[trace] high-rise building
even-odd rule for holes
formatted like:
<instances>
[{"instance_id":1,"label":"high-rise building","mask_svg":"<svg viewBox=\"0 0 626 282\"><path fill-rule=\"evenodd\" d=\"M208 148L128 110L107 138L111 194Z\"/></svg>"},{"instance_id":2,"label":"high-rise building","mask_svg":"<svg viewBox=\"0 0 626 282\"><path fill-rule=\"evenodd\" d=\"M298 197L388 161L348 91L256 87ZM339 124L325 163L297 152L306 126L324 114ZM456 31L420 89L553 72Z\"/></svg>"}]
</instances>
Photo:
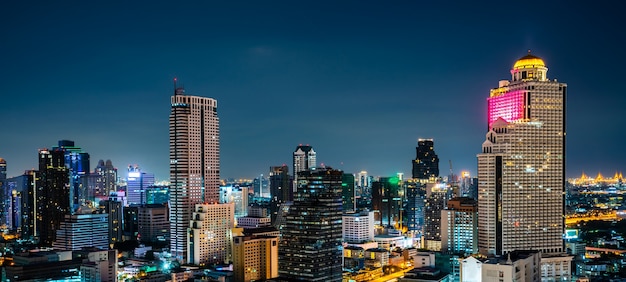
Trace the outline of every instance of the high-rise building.
<instances>
[{"instance_id":1,"label":"high-rise building","mask_svg":"<svg viewBox=\"0 0 626 282\"><path fill-rule=\"evenodd\" d=\"M288 166L286 164L281 166L274 166L270 167L269 179L270 193L270 211L272 222L276 220L280 207L285 202L293 200L292 178L289 174Z\"/></svg>"},{"instance_id":2,"label":"high-rise building","mask_svg":"<svg viewBox=\"0 0 626 282\"><path fill-rule=\"evenodd\" d=\"M294 200L288 211L284 225L281 231L282 238L279 243L279 272L281 279L307 281L342 281L342 252L341 248L342 232L342 171L327 167L318 169L312 169L298 173L298 190L294 196Z\"/></svg>"},{"instance_id":3,"label":"high-rise building","mask_svg":"<svg viewBox=\"0 0 626 282\"><path fill-rule=\"evenodd\" d=\"M447 208L441 211L441 232L442 250L454 253L464 253L468 255L477 253L478 249L478 240L477 227L478 221L477 206L476 202L472 198L462 197L457 197L448 201Z\"/></svg>"},{"instance_id":4,"label":"high-rise building","mask_svg":"<svg viewBox=\"0 0 626 282\"><path fill-rule=\"evenodd\" d=\"M0 158L0 224L8 224L10 216L9 210L11 197L10 193L12 192L8 189L7 182L6 172L7 166L6 161L2 158Z\"/></svg>"},{"instance_id":5,"label":"high-rise building","mask_svg":"<svg viewBox=\"0 0 626 282\"><path fill-rule=\"evenodd\" d=\"M123 217L122 202L117 201L113 198L109 198L108 200L104 200L99 202L99 209L108 215L108 222L109 244L111 249L115 243L122 242L123 228Z\"/></svg>"},{"instance_id":6,"label":"high-rise building","mask_svg":"<svg viewBox=\"0 0 626 282\"><path fill-rule=\"evenodd\" d=\"M258 177L253 179L253 184L252 182L253 189L253 193L255 197L265 198L269 198L270 197L269 184L269 180L262 174Z\"/></svg>"},{"instance_id":7,"label":"high-rise building","mask_svg":"<svg viewBox=\"0 0 626 282\"><path fill-rule=\"evenodd\" d=\"M234 203L227 204L197 204L191 222L189 233L189 242L188 257L189 263L198 265L217 264L228 262L232 260L232 234L231 230L235 227L234 208Z\"/></svg>"},{"instance_id":8,"label":"high-rise building","mask_svg":"<svg viewBox=\"0 0 626 282\"><path fill-rule=\"evenodd\" d=\"M29 191L28 200L28 208L30 213L32 207L32 214L27 224L32 225L35 232L35 237L38 237L40 246L51 246L55 240L56 232L59 228L66 215L70 214L71 209L70 194L70 183L69 170L65 163L65 152L61 150L53 150L41 149L39 152L39 175L35 177L33 191Z\"/></svg>"},{"instance_id":9,"label":"high-rise building","mask_svg":"<svg viewBox=\"0 0 626 282\"><path fill-rule=\"evenodd\" d=\"M293 154L293 179L294 177L293 186L293 192L295 193L297 189L298 185L297 181L298 177L298 172L306 171L312 168L316 167L316 153L310 145L304 145L300 144L295 150Z\"/></svg>"},{"instance_id":10,"label":"high-rise building","mask_svg":"<svg viewBox=\"0 0 626 282\"><path fill-rule=\"evenodd\" d=\"M434 143L433 139L418 139L418 145L416 148L416 159L413 160L412 174L413 178L420 179L428 179L432 177L439 177L439 159L434 150Z\"/></svg>"},{"instance_id":11,"label":"high-rise building","mask_svg":"<svg viewBox=\"0 0 626 282\"><path fill-rule=\"evenodd\" d=\"M359 212L347 212L342 215L342 239L345 243L352 244L360 244L374 241L375 231L374 211L361 211Z\"/></svg>"},{"instance_id":12,"label":"high-rise building","mask_svg":"<svg viewBox=\"0 0 626 282\"><path fill-rule=\"evenodd\" d=\"M5 216L2 223L6 224L8 229L22 234L23 238L31 238L29 237L35 233L29 232L24 232L29 227L23 226L23 222L27 222L29 211L24 209L24 205L27 204L29 190L31 191L34 184L33 179L34 171L27 171L22 175L9 178L4 181L4 192L6 196L4 209L6 209Z\"/></svg>"},{"instance_id":13,"label":"high-rise building","mask_svg":"<svg viewBox=\"0 0 626 282\"><path fill-rule=\"evenodd\" d=\"M402 223L401 216L402 203L403 201L402 196L403 191L401 191L398 177L380 177L379 180L372 183L372 208L374 212L375 219L378 223L380 225L384 227L397 227Z\"/></svg>"},{"instance_id":14,"label":"high-rise building","mask_svg":"<svg viewBox=\"0 0 626 282\"><path fill-rule=\"evenodd\" d=\"M452 189L446 183L426 183L426 192L424 208L424 218L423 235L425 246L427 249L435 251L440 251L442 246L441 241L441 212L446 206L447 201L452 198Z\"/></svg>"},{"instance_id":15,"label":"high-rise building","mask_svg":"<svg viewBox=\"0 0 626 282\"><path fill-rule=\"evenodd\" d=\"M406 194L405 195L406 200L405 217L407 230L413 232L421 231L423 227L424 223L424 216L425 194L426 194L425 189L422 188L422 183L414 179L410 179L402 183Z\"/></svg>"},{"instance_id":16,"label":"high-rise building","mask_svg":"<svg viewBox=\"0 0 626 282\"><path fill-rule=\"evenodd\" d=\"M92 174L97 175L94 187L94 192L93 190L94 197L108 197L111 192L115 192L117 189L117 169L112 164L111 160L103 161L104 160L99 160L98 164Z\"/></svg>"},{"instance_id":17,"label":"high-rise building","mask_svg":"<svg viewBox=\"0 0 626 282\"><path fill-rule=\"evenodd\" d=\"M195 205L201 203L217 203L219 197L220 177L219 119L217 113L217 100L210 98L186 95L183 88L175 88L175 92L171 99L171 111L169 119L170 154L170 223L171 241L170 250L174 258L182 262L187 262L187 231Z\"/></svg>"},{"instance_id":18,"label":"high-rise building","mask_svg":"<svg viewBox=\"0 0 626 282\"><path fill-rule=\"evenodd\" d=\"M70 140L58 140L58 146L52 147L52 151L58 151L63 152L65 158L64 163L69 172L70 198L71 209L69 210L73 213L77 211L81 205L86 205L88 200L88 189L85 176L90 173L90 156L79 147L75 147L75 142Z\"/></svg>"},{"instance_id":19,"label":"high-rise building","mask_svg":"<svg viewBox=\"0 0 626 282\"><path fill-rule=\"evenodd\" d=\"M349 211L356 211L355 184L355 176L351 173L344 173L342 180L342 194L343 208L344 212Z\"/></svg>"},{"instance_id":20,"label":"high-rise building","mask_svg":"<svg viewBox=\"0 0 626 282\"><path fill-rule=\"evenodd\" d=\"M511 70L512 81L500 81L499 87L492 89L487 99L488 107L487 134L482 146L482 151L478 156L478 176L479 252L485 255L502 255L517 250L538 250L545 254L563 253L565 165L565 104L567 84L547 79L547 67L542 59L533 55L529 54L516 61Z\"/></svg>"},{"instance_id":21,"label":"high-rise building","mask_svg":"<svg viewBox=\"0 0 626 282\"><path fill-rule=\"evenodd\" d=\"M235 212L235 218L246 216L249 204L249 187L241 187L237 185L234 186L230 185L221 187L220 188L220 203L234 203Z\"/></svg>"},{"instance_id":22,"label":"high-rise building","mask_svg":"<svg viewBox=\"0 0 626 282\"><path fill-rule=\"evenodd\" d=\"M141 205L146 204L146 199L147 193L146 191L147 187L154 185L155 179L154 174L150 173L142 172L137 165L133 166L129 166L128 168L127 185L126 191L127 201L128 204L137 204Z\"/></svg>"}]
</instances>

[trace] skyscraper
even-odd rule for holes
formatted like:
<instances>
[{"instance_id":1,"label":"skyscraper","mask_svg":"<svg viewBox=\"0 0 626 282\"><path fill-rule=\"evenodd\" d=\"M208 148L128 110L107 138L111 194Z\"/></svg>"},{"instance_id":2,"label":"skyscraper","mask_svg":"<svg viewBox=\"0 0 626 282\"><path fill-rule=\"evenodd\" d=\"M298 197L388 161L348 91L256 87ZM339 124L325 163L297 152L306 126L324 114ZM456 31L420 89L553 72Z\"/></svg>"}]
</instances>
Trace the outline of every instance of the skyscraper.
<instances>
[{"instance_id":1,"label":"skyscraper","mask_svg":"<svg viewBox=\"0 0 626 282\"><path fill-rule=\"evenodd\" d=\"M374 212L375 221L381 226L386 227L397 227L399 228L402 223L401 219L402 197L402 192L400 188L398 177L380 177L378 181L372 182L372 208Z\"/></svg>"},{"instance_id":2,"label":"skyscraper","mask_svg":"<svg viewBox=\"0 0 626 282\"><path fill-rule=\"evenodd\" d=\"M300 144L295 150L293 154L293 174L294 178L293 185L293 192L296 192L298 186L297 181L298 176L298 172L306 171L312 168L316 167L316 153L310 145L304 145Z\"/></svg>"},{"instance_id":3,"label":"skyscraper","mask_svg":"<svg viewBox=\"0 0 626 282\"><path fill-rule=\"evenodd\" d=\"M39 151L39 170L40 184L35 177L33 191L29 191L27 209L33 209L31 216L26 224L32 225L35 232L34 236L39 238L39 244L43 246L51 246L56 237L56 232L59 228L66 215L70 214L71 209L70 194L70 173L68 168L65 163L65 152L61 150L52 150L43 149Z\"/></svg>"},{"instance_id":4,"label":"skyscraper","mask_svg":"<svg viewBox=\"0 0 626 282\"><path fill-rule=\"evenodd\" d=\"M219 119L217 115L217 100L210 98L186 95L183 88L176 88L174 94L171 98L171 112L169 118L170 155L170 190L171 248L172 256L183 262L187 262L187 231L195 205L202 203L217 203L219 196L219 171L220 167L219 140Z\"/></svg>"},{"instance_id":5,"label":"skyscraper","mask_svg":"<svg viewBox=\"0 0 626 282\"><path fill-rule=\"evenodd\" d=\"M482 145L482 151L478 156L478 174L479 252L486 255L492 254L501 255L517 250L538 250L545 254L565 252L562 237L564 231L565 143L565 102L567 85L547 78L547 68L542 59L533 55L529 54L517 60L510 72L513 79L500 81L499 87L491 90L488 99L488 114L486 139Z\"/></svg>"},{"instance_id":6,"label":"skyscraper","mask_svg":"<svg viewBox=\"0 0 626 282\"><path fill-rule=\"evenodd\" d=\"M68 140L58 140L58 146L52 147L52 151L58 151L63 152L65 158L64 162L69 171L70 198L71 210L72 213L76 212L81 205L85 205L87 200L88 194L85 176L90 173L90 155L82 150L80 147L76 147L74 141Z\"/></svg>"},{"instance_id":7,"label":"skyscraper","mask_svg":"<svg viewBox=\"0 0 626 282\"><path fill-rule=\"evenodd\" d=\"M341 249L342 231L342 171L328 168L312 169L298 173L299 183L297 192L294 196L294 202L289 209L284 226L281 232L282 237L279 243L279 272L281 279L305 281L342 281L342 253Z\"/></svg>"},{"instance_id":8,"label":"skyscraper","mask_svg":"<svg viewBox=\"0 0 626 282\"><path fill-rule=\"evenodd\" d=\"M9 214L10 200L11 198L10 191L6 185L6 161L2 158L0 158L0 224L5 224L9 222L10 212Z\"/></svg>"},{"instance_id":9,"label":"skyscraper","mask_svg":"<svg viewBox=\"0 0 626 282\"><path fill-rule=\"evenodd\" d=\"M133 166L129 165L128 170L127 187L126 191L127 201L128 204L137 204L142 205L146 203L147 187L154 185L155 179L154 174L150 173L142 172L137 165Z\"/></svg>"},{"instance_id":10,"label":"skyscraper","mask_svg":"<svg viewBox=\"0 0 626 282\"><path fill-rule=\"evenodd\" d=\"M428 179L432 177L439 177L439 159L434 150L434 144L433 139L418 139L418 147L416 147L416 158L413 162L412 173L413 178L420 179Z\"/></svg>"},{"instance_id":11,"label":"skyscraper","mask_svg":"<svg viewBox=\"0 0 626 282\"><path fill-rule=\"evenodd\" d=\"M103 160L99 160L98 164L95 169L93 174L96 174L96 179L93 193L94 197L108 197L111 192L116 192L117 173L117 169L112 164L111 160L107 160L105 163Z\"/></svg>"}]
</instances>

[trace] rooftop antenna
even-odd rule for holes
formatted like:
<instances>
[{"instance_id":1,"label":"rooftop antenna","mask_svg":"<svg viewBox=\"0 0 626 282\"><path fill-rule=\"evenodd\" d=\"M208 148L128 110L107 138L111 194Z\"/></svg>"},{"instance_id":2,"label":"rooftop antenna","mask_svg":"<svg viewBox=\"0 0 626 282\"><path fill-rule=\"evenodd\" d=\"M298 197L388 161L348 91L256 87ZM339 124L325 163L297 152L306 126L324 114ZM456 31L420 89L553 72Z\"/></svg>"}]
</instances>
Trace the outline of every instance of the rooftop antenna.
<instances>
[{"instance_id":1,"label":"rooftop antenna","mask_svg":"<svg viewBox=\"0 0 626 282\"><path fill-rule=\"evenodd\" d=\"M174 95L177 95L177 78L175 77L173 78L174 88Z\"/></svg>"}]
</instances>

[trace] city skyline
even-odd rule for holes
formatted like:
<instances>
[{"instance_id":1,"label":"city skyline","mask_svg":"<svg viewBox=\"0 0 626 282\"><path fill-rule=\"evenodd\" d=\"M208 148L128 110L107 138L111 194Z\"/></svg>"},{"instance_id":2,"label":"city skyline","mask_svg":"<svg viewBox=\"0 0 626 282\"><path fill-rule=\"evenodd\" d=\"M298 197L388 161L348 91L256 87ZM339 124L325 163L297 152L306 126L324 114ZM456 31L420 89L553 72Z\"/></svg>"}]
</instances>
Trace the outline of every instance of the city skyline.
<instances>
[{"instance_id":1,"label":"city skyline","mask_svg":"<svg viewBox=\"0 0 626 282\"><path fill-rule=\"evenodd\" d=\"M373 176L409 175L418 138L433 138L439 159L441 175L448 175L450 159L456 174L465 169L476 175L476 155L484 138L487 102L485 98L497 78L504 79L512 64L529 50L545 60L551 79L568 82L567 149L567 177L603 173L606 177L623 170L626 149L620 144L626 123L619 106L626 104L626 95L620 95L620 66L625 64L619 27L625 25L616 9L565 2L545 3L534 9L515 9L505 3L480 6L462 2L451 7L408 2L386 5L376 2L349 2L316 4L277 2L275 7L253 2L242 4L192 2L174 5L168 2L115 4L71 3L43 3L33 6L15 2L2 5L10 12L1 18L3 39L13 44L2 44L4 67L0 72L5 95L0 111L4 126L0 146L0 158L6 159L8 178L37 167L37 149L53 147L59 139L72 140L91 156L93 168L99 159L110 160L118 170L135 163L160 180L168 179L168 101L173 92L173 78L177 76L189 95L216 99L219 103L221 154L221 178L266 176L269 166L290 164L293 150L300 144L311 144L318 154L316 161L353 174L365 169Z\"/></svg>"}]
</instances>

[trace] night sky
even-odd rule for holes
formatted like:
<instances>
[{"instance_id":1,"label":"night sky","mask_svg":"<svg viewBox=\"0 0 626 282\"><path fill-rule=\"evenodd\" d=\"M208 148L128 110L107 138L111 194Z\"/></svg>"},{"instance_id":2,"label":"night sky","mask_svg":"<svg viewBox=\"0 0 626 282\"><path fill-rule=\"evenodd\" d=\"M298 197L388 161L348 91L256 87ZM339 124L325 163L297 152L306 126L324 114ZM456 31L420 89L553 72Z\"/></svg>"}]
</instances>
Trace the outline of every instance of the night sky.
<instances>
[{"instance_id":1,"label":"night sky","mask_svg":"<svg viewBox=\"0 0 626 282\"><path fill-rule=\"evenodd\" d=\"M606 177L626 169L626 93L623 89L626 39L624 7L581 1L544 1L536 2L502 1L478 5L481 1L203 1L3 1L0 5L0 122L0 156L7 161L9 178L37 166L37 149L54 147L59 139L70 139L91 155L92 170L100 159L110 159L125 178L125 167L133 163L160 179L168 179L168 119L174 76L184 85L188 94L217 98L221 132L221 177L251 177L268 173L270 165L292 164L292 153L298 144L311 144L317 152L318 162L348 172L369 171L372 176L388 176L400 171L410 176L418 138L434 138L442 174L448 174L451 159L454 171L469 170L473 175L486 130L486 99L500 79L509 79L511 65L531 49L533 54L543 58L549 69L547 77L568 83L567 112L567 177L602 172Z\"/></svg>"}]
</instances>

